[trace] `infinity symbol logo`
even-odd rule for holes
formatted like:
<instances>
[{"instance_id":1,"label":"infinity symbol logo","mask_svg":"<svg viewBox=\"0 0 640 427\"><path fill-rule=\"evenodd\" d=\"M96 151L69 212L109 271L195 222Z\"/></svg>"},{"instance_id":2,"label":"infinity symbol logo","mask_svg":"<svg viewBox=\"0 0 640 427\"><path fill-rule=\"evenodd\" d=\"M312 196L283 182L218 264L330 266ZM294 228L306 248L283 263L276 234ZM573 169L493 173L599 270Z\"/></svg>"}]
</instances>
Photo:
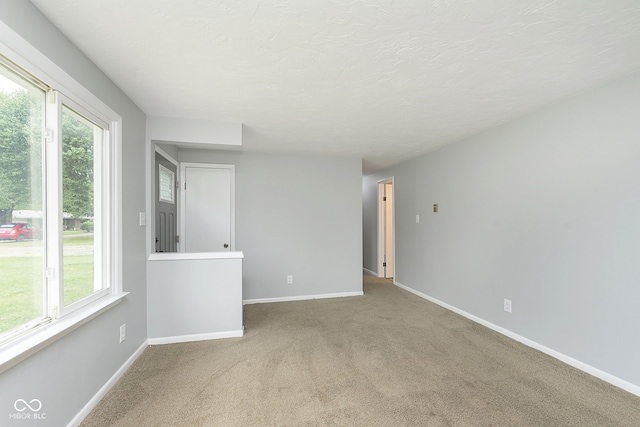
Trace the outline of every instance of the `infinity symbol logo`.
<instances>
[{"instance_id":1,"label":"infinity symbol logo","mask_svg":"<svg viewBox=\"0 0 640 427\"><path fill-rule=\"evenodd\" d=\"M24 399L19 399L14 402L14 407L16 411L21 412L25 411L27 408L34 412L38 412L42 408L42 404L40 400L36 399L32 399L28 404Z\"/></svg>"}]
</instances>

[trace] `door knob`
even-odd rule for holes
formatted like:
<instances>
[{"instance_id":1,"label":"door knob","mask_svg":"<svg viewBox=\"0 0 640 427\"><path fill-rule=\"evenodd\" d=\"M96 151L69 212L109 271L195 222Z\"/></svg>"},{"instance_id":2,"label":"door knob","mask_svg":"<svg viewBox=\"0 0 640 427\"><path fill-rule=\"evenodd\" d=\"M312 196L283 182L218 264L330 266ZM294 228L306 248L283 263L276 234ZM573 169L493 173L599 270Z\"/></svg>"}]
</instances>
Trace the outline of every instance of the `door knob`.
<instances>
[{"instance_id":1,"label":"door knob","mask_svg":"<svg viewBox=\"0 0 640 427\"><path fill-rule=\"evenodd\" d=\"M228 248L229 246L230 245L226 243L222 246L224 246L224 248Z\"/></svg>"}]
</instances>

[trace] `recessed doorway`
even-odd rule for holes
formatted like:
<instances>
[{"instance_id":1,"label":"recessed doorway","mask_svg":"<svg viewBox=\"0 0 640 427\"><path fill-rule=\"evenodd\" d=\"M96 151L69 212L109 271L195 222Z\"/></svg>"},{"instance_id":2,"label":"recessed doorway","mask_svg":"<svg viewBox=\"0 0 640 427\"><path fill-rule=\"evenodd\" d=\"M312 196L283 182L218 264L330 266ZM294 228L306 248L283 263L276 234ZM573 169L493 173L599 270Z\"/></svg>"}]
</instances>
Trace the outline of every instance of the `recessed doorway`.
<instances>
[{"instance_id":1,"label":"recessed doorway","mask_svg":"<svg viewBox=\"0 0 640 427\"><path fill-rule=\"evenodd\" d=\"M393 177L378 181L378 277L389 278L395 277L395 237L394 186L394 179Z\"/></svg>"}]
</instances>

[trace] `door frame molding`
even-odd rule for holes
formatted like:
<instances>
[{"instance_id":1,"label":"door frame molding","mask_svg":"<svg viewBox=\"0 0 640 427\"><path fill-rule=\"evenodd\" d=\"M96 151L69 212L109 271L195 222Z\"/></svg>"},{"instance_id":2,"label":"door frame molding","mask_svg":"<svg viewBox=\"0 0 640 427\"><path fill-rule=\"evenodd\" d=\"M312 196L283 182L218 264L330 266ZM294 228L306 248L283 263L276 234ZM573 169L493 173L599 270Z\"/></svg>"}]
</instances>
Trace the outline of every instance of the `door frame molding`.
<instances>
[{"instance_id":1,"label":"door frame molding","mask_svg":"<svg viewBox=\"0 0 640 427\"><path fill-rule=\"evenodd\" d=\"M180 162L180 182L181 187L186 181L186 168L219 169L226 169L230 171L230 251L235 251L235 165L231 164L216 164L208 163ZM180 203L179 212L184 213L186 206L185 191L180 191ZM185 237L185 228L184 215L179 215L178 218L180 229L180 235ZM184 237L181 237L181 240L179 244L179 252L184 252Z\"/></svg>"},{"instance_id":2,"label":"door frame molding","mask_svg":"<svg viewBox=\"0 0 640 427\"><path fill-rule=\"evenodd\" d=\"M384 277L384 271L383 264L384 260L385 226L385 219L383 198L384 196L384 185L387 183L391 183L392 187L392 220L393 240L392 247L394 260L393 261L393 277L395 283L396 249L396 233L395 190L394 175L377 181L378 187L378 236L377 251L378 277Z\"/></svg>"}]
</instances>

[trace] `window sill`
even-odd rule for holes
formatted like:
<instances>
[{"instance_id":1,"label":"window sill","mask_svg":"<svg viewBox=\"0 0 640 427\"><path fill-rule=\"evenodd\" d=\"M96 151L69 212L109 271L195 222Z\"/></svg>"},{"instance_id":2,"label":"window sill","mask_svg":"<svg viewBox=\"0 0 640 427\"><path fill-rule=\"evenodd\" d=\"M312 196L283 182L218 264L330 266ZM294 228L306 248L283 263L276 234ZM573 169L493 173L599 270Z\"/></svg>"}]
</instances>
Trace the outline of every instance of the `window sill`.
<instances>
[{"instance_id":1,"label":"window sill","mask_svg":"<svg viewBox=\"0 0 640 427\"><path fill-rule=\"evenodd\" d=\"M107 296L86 307L38 328L22 336L4 344L0 349L0 373L4 372L50 344L61 338L120 302L129 292L124 292L119 294Z\"/></svg>"}]
</instances>

